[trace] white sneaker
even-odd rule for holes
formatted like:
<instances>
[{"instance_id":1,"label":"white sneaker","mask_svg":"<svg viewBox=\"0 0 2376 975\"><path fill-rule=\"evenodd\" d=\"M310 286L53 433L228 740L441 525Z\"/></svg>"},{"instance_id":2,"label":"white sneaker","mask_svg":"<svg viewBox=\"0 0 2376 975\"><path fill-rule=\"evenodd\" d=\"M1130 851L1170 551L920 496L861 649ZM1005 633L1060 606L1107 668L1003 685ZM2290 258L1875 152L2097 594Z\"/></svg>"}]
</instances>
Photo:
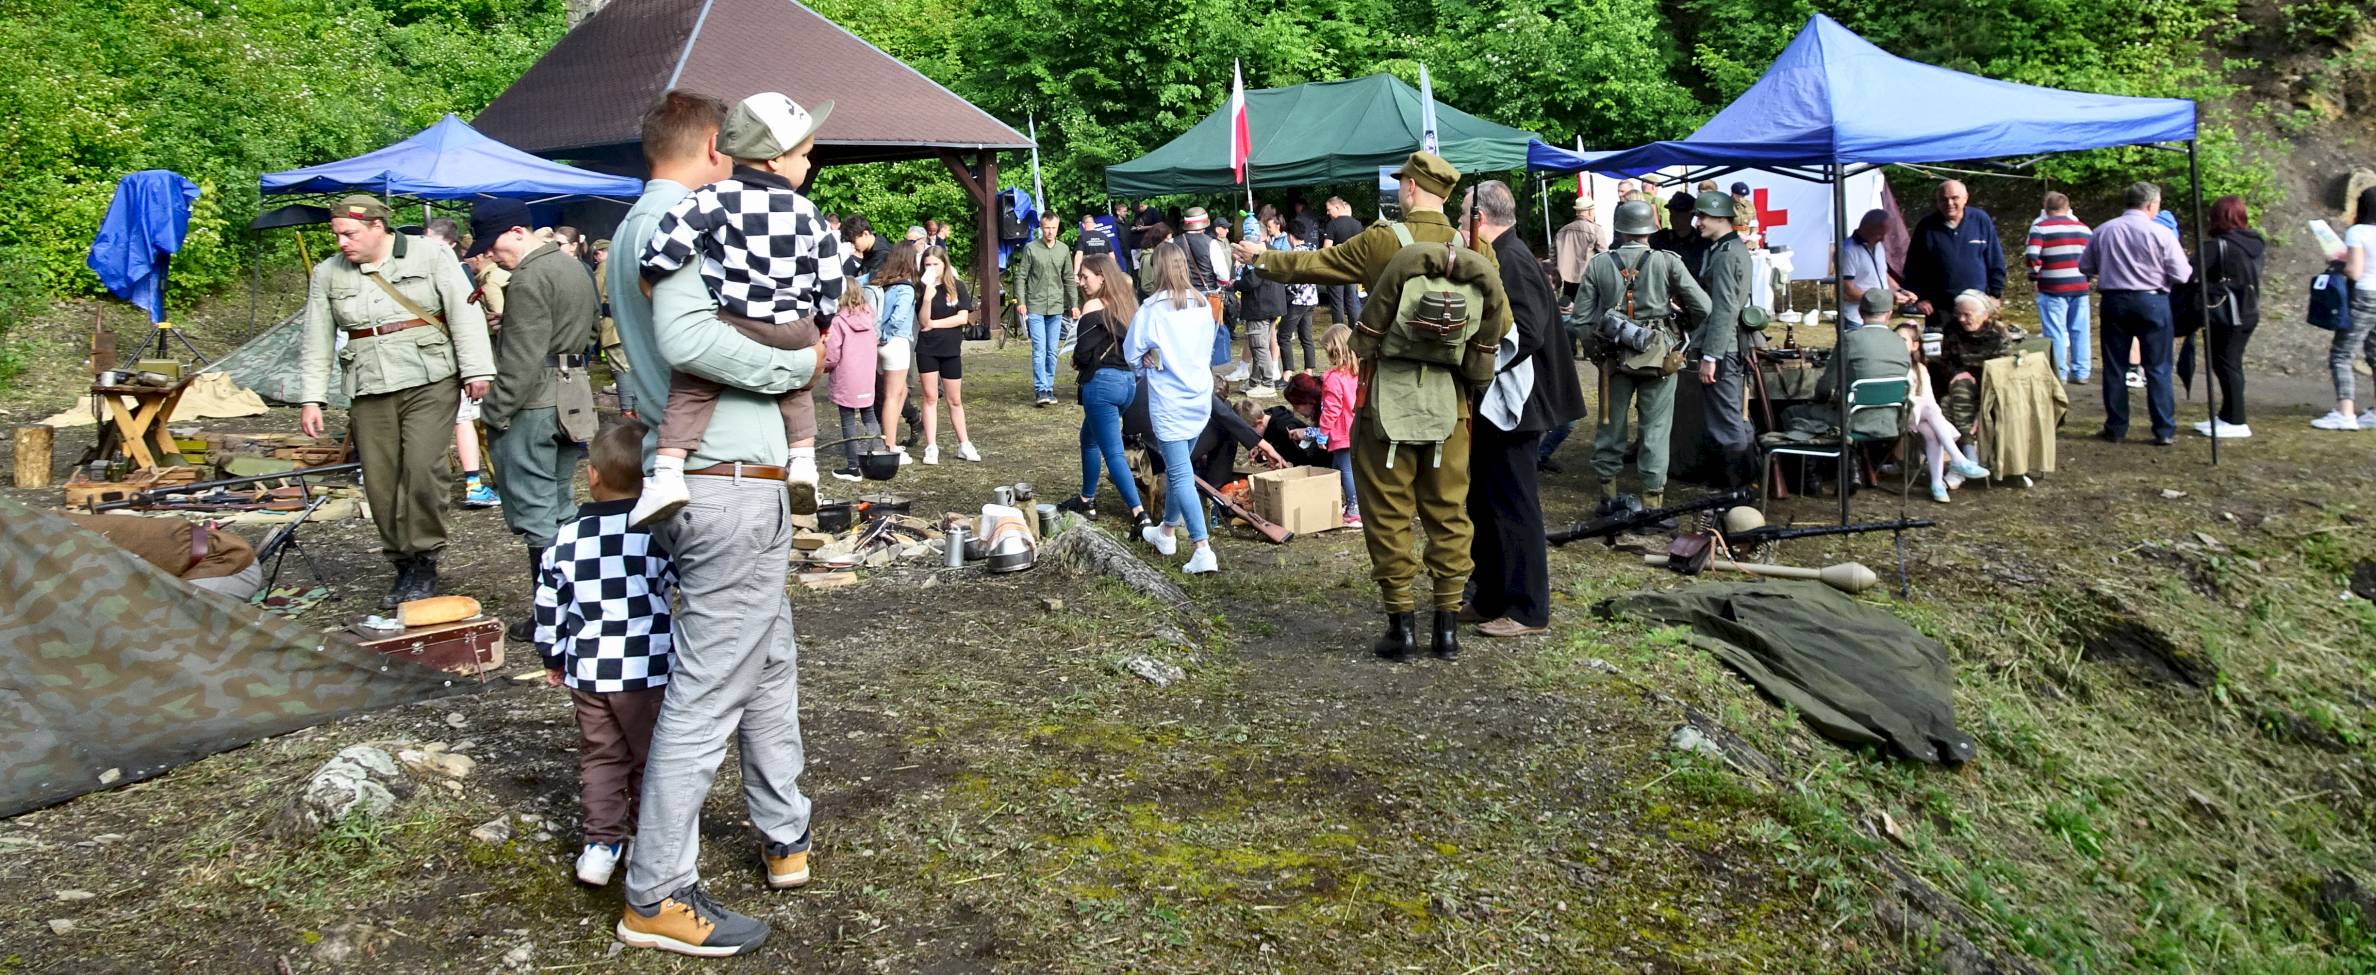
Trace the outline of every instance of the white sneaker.
<instances>
[{"instance_id":1,"label":"white sneaker","mask_svg":"<svg viewBox=\"0 0 2376 975\"><path fill-rule=\"evenodd\" d=\"M804 515L816 514L819 502L819 474L813 456L795 456L790 459L787 468L787 485L790 495L790 505L792 513Z\"/></svg>"},{"instance_id":2,"label":"white sneaker","mask_svg":"<svg viewBox=\"0 0 2376 975\"><path fill-rule=\"evenodd\" d=\"M2376 407L2372 407L2359 414L2358 419L2363 428L2368 427L2376 426Z\"/></svg>"},{"instance_id":3,"label":"white sneaker","mask_svg":"<svg viewBox=\"0 0 2376 975\"><path fill-rule=\"evenodd\" d=\"M956 456L960 459L968 462L979 463L983 461L983 457L975 447L969 442L961 442L956 451Z\"/></svg>"},{"instance_id":4,"label":"white sneaker","mask_svg":"<svg viewBox=\"0 0 2376 975\"><path fill-rule=\"evenodd\" d=\"M631 524L640 527L656 523L673 516L689 502L689 494L681 471L660 469L644 479L642 491L630 513Z\"/></svg>"},{"instance_id":5,"label":"white sneaker","mask_svg":"<svg viewBox=\"0 0 2376 975\"><path fill-rule=\"evenodd\" d=\"M2127 370L2125 382L2128 387L2134 389L2141 389L2146 387L2146 380L2141 368L2133 367Z\"/></svg>"},{"instance_id":6,"label":"white sneaker","mask_svg":"<svg viewBox=\"0 0 2376 975\"><path fill-rule=\"evenodd\" d=\"M1199 547L1182 569L1185 574L1198 574L1213 573L1218 571L1217 557L1211 547Z\"/></svg>"},{"instance_id":7,"label":"white sneaker","mask_svg":"<svg viewBox=\"0 0 2376 975\"><path fill-rule=\"evenodd\" d=\"M908 466L913 462L913 458L905 448L901 448L897 451L898 457L898 464L901 466Z\"/></svg>"},{"instance_id":8,"label":"white sneaker","mask_svg":"<svg viewBox=\"0 0 2376 975\"><path fill-rule=\"evenodd\" d=\"M585 845L575 864L575 875L580 882L595 887L606 886L612 877L622 852L622 844L606 844L590 843Z\"/></svg>"},{"instance_id":9,"label":"white sneaker","mask_svg":"<svg viewBox=\"0 0 2376 975\"><path fill-rule=\"evenodd\" d=\"M925 448L921 461L922 465L937 466L939 462L939 450L937 445L930 445Z\"/></svg>"},{"instance_id":10,"label":"white sneaker","mask_svg":"<svg viewBox=\"0 0 2376 975\"><path fill-rule=\"evenodd\" d=\"M1141 538L1155 548L1160 554L1168 557L1176 554L1177 546L1176 535L1169 530L1168 526L1150 525L1141 529Z\"/></svg>"},{"instance_id":11,"label":"white sneaker","mask_svg":"<svg viewBox=\"0 0 2376 975\"><path fill-rule=\"evenodd\" d=\"M2337 431L2356 431L2361 429L2362 425L2358 417L2333 411L2311 421L2311 426L2317 429Z\"/></svg>"},{"instance_id":12,"label":"white sneaker","mask_svg":"<svg viewBox=\"0 0 2376 975\"><path fill-rule=\"evenodd\" d=\"M1240 383L1246 381L1251 375L1251 364L1242 362L1232 371L1224 375L1225 380L1232 383Z\"/></svg>"},{"instance_id":13,"label":"white sneaker","mask_svg":"<svg viewBox=\"0 0 2376 975\"><path fill-rule=\"evenodd\" d=\"M1251 398L1272 398L1281 395L1278 387L1274 385L1257 385L1245 394Z\"/></svg>"},{"instance_id":14,"label":"white sneaker","mask_svg":"<svg viewBox=\"0 0 2376 975\"><path fill-rule=\"evenodd\" d=\"M1943 480L1948 490L1957 490L1961 488L1967 479L1962 474L1951 469L1944 475Z\"/></svg>"},{"instance_id":15,"label":"white sneaker","mask_svg":"<svg viewBox=\"0 0 2376 975\"><path fill-rule=\"evenodd\" d=\"M2253 435L2249 425L2221 423L2217 425L2217 438L2222 439L2250 439ZM2200 435L2208 437L2213 436L2213 425L2211 421L2203 421L2194 424L2195 431Z\"/></svg>"}]
</instances>

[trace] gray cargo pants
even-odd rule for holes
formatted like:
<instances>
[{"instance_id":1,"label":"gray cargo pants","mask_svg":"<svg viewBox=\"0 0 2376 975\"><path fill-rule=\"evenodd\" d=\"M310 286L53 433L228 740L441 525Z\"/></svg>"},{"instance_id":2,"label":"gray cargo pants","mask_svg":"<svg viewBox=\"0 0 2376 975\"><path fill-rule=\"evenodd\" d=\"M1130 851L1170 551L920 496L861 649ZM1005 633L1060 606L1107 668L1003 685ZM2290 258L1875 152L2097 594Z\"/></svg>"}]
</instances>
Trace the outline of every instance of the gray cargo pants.
<instances>
[{"instance_id":1,"label":"gray cargo pants","mask_svg":"<svg viewBox=\"0 0 2376 975\"><path fill-rule=\"evenodd\" d=\"M1753 482L1757 475L1756 432L1747 415L1745 356L1740 351L1718 358L1716 382L1702 387L1704 428L1722 454L1727 486L1736 486Z\"/></svg>"},{"instance_id":2,"label":"gray cargo pants","mask_svg":"<svg viewBox=\"0 0 2376 975\"><path fill-rule=\"evenodd\" d=\"M698 879L699 817L731 737L739 735L743 788L749 818L768 842L795 843L809 830L810 802L796 786L805 758L798 716L797 654L792 611L785 587L791 537L789 498L782 481L688 475L690 503L659 532L674 560L680 599L673 621L674 662L646 764L637 836L629 858L625 893L630 904L651 905Z\"/></svg>"}]
</instances>

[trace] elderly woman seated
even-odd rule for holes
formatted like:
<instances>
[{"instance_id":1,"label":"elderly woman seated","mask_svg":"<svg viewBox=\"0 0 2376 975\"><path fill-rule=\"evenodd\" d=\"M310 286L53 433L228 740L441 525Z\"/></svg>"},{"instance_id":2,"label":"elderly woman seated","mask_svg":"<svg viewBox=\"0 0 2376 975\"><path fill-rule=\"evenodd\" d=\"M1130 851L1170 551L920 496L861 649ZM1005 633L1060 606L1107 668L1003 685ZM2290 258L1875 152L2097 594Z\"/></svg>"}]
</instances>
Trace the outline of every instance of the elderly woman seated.
<instances>
[{"instance_id":1,"label":"elderly woman seated","mask_svg":"<svg viewBox=\"0 0 2376 975\"><path fill-rule=\"evenodd\" d=\"M1942 412L1961 439L1960 453L1970 462L1977 464L1982 366L1986 361L2012 355L2014 337L1998 318L1999 301L1981 292L1967 289L1954 299L1954 321L1941 337L1939 357L1931 363L1930 375L1943 395L1939 397ZM1948 488L1959 487L1965 475L1950 474L1945 483Z\"/></svg>"}]
</instances>

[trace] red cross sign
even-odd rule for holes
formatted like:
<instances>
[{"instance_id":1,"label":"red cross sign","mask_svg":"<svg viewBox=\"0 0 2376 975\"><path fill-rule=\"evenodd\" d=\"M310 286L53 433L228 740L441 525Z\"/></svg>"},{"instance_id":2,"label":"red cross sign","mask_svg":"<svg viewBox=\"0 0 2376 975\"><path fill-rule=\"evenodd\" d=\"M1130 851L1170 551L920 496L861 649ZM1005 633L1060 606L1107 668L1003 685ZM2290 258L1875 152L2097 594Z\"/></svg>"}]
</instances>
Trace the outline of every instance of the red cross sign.
<instances>
[{"instance_id":1,"label":"red cross sign","mask_svg":"<svg viewBox=\"0 0 2376 975\"><path fill-rule=\"evenodd\" d=\"M1752 199L1757 225L1761 232L1769 232L1775 228L1786 226L1789 222L1789 209L1768 209L1769 193L1765 188L1754 188L1752 192Z\"/></svg>"}]
</instances>

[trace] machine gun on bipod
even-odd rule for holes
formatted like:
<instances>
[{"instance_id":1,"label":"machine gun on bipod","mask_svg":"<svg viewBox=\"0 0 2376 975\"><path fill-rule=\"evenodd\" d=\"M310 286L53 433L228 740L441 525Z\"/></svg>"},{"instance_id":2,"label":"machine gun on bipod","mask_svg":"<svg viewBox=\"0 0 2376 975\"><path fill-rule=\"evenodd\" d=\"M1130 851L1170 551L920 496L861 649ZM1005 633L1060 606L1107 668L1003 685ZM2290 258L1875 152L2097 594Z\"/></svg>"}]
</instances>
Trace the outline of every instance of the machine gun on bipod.
<instances>
[{"instance_id":1,"label":"machine gun on bipod","mask_svg":"<svg viewBox=\"0 0 2376 975\"><path fill-rule=\"evenodd\" d=\"M1737 510L1753 500L1754 492L1748 488L1737 488L1729 491L1662 507L1615 513L1572 524L1567 528L1546 532L1548 544L1558 547L1585 538L1602 538L1606 544L1613 546L1618 535L1626 531L1640 529L1658 529L1665 522L1680 515L1713 509L1730 508Z\"/></svg>"},{"instance_id":2,"label":"machine gun on bipod","mask_svg":"<svg viewBox=\"0 0 2376 975\"><path fill-rule=\"evenodd\" d=\"M90 508L94 513L130 508L147 508L161 506L186 506L201 500L205 503L228 502L236 499L230 496L230 489L285 481L303 486L308 479L359 471L361 462L344 463L292 469L287 471L173 485L135 492L125 496L94 503Z\"/></svg>"}]
</instances>

